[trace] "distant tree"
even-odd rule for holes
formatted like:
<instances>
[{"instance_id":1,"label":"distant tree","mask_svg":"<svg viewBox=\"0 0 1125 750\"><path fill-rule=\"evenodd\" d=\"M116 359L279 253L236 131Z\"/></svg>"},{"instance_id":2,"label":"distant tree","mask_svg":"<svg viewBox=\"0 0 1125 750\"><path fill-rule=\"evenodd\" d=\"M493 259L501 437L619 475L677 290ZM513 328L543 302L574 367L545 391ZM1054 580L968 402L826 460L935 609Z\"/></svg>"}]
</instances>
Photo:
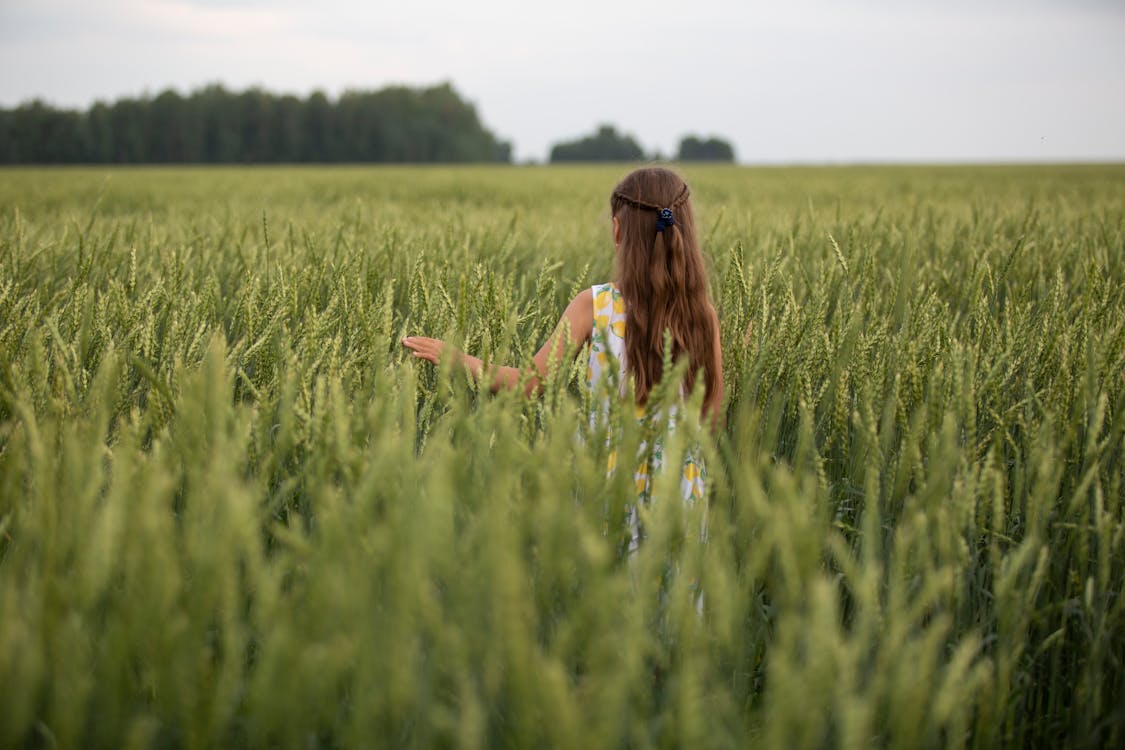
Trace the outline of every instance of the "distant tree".
<instances>
[{"instance_id":1,"label":"distant tree","mask_svg":"<svg viewBox=\"0 0 1125 750\"><path fill-rule=\"evenodd\" d=\"M121 99L114 102L109 111L109 126L111 137L111 144L112 161L123 163L138 163L152 160L147 152L148 110L146 100Z\"/></svg>"},{"instance_id":2,"label":"distant tree","mask_svg":"<svg viewBox=\"0 0 1125 750\"><path fill-rule=\"evenodd\" d=\"M704 139L689 135L682 139L679 146L678 161L702 161L733 162L735 158L733 147L726 141L716 137Z\"/></svg>"},{"instance_id":3,"label":"distant tree","mask_svg":"<svg viewBox=\"0 0 1125 750\"><path fill-rule=\"evenodd\" d=\"M16 161L25 161L35 163L49 163L66 162L78 158L86 151L89 139L85 119L77 112L55 109L41 100L35 100L4 113L3 120L7 123L4 129L5 147L0 154L6 157L14 156Z\"/></svg>"},{"instance_id":4,"label":"distant tree","mask_svg":"<svg viewBox=\"0 0 1125 750\"><path fill-rule=\"evenodd\" d=\"M241 114L236 105L237 98L218 84L212 84L194 93L191 97L194 106L200 112L203 143L200 161L207 163L228 163L240 160L241 152Z\"/></svg>"},{"instance_id":5,"label":"distant tree","mask_svg":"<svg viewBox=\"0 0 1125 750\"><path fill-rule=\"evenodd\" d=\"M7 164L14 163L17 159L17 143L15 139L15 121L14 112L7 110L0 110L0 163Z\"/></svg>"},{"instance_id":6,"label":"distant tree","mask_svg":"<svg viewBox=\"0 0 1125 750\"><path fill-rule=\"evenodd\" d=\"M272 121L270 150L275 161L291 163L300 161L303 137L302 128L302 103L297 97L289 95L281 97L275 101Z\"/></svg>"},{"instance_id":7,"label":"distant tree","mask_svg":"<svg viewBox=\"0 0 1125 750\"><path fill-rule=\"evenodd\" d=\"M183 98L173 90L166 90L147 104L147 140L144 161L160 163L185 163L201 161L203 149L202 118L198 107L193 105L192 100Z\"/></svg>"},{"instance_id":8,"label":"distant tree","mask_svg":"<svg viewBox=\"0 0 1125 750\"><path fill-rule=\"evenodd\" d=\"M87 129L88 135L89 161L97 163L104 163L113 161L113 137L111 121L111 110L105 103L98 101L86 114Z\"/></svg>"},{"instance_id":9,"label":"distant tree","mask_svg":"<svg viewBox=\"0 0 1125 750\"><path fill-rule=\"evenodd\" d=\"M240 159L245 162L252 163L274 162L279 161L271 151L272 140L271 135L273 116L274 97L259 88L252 88L238 95L238 107L241 121L240 142Z\"/></svg>"},{"instance_id":10,"label":"distant tree","mask_svg":"<svg viewBox=\"0 0 1125 750\"><path fill-rule=\"evenodd\" d=\"M601 161L633 161L642 159L645 154L633 137L623 134L618 134L612 125L602 124L594 134L574 141L558 143L551 148L550 162Z\"/></svg>"},{"instance_id":11,"label":"distant tree","mask_svg":"<svg viewBox=\"0 0 1125 750\"><path fill-rule=\"evenodd\" d=\"M300 161L323 162L329 161L335 123L335 110L323 92L315 90L305 102L303 107L301 128L303 135L303 140Z\"/></svg>"}]
</instances>

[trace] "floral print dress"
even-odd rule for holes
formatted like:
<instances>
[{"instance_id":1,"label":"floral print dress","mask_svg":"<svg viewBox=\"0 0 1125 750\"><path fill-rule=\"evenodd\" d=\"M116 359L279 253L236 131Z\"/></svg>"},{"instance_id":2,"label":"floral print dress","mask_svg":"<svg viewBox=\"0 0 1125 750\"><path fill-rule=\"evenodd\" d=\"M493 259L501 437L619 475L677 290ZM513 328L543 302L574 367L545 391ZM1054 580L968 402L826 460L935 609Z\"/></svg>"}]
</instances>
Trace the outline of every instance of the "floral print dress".
<instances>
[{"instance_id":1,"label":"floral print dress","mask_svg":"<svg viewBox=\"0 0 1125 750\"><path fill-rule=\"evenodd\" d=\"M587 385L596 395L599 381L606 377L616 377L619 383L625 383L625 338L626 326L625 301L616 285L611 282L592 286L594 320L587 372ZM642 460L633 472L638 501L645 504L652 500L652 482L663 464L664 452L663 442L658 440L650 454L642 444L642 453L648 456L647 460ZM681 498L689 504L704 496L705 472L703 462L697 451L689 450L684 457L680 482ZM629 510L629 523L632 535L630 550L635 549L640 537L635 508ZM608 470L611 474L616 469L617 455L615 450L610 453ZM636 406L637 419L645 418L644 406ZM675 413L669 416L674 427Z\"/></svg>"}]
</instances>

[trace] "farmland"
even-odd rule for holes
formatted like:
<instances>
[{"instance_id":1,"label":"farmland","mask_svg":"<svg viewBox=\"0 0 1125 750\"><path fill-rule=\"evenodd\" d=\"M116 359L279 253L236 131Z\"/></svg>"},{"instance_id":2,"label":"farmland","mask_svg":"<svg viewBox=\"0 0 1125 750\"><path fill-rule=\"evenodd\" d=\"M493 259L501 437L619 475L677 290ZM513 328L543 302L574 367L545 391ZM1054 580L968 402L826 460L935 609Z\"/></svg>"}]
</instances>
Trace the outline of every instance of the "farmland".
<instances>
[{"instance_id":1,"label":"farmland","mask_svg":"<svg viewBox=\"0 0 1125 750\"><path fill-rule=\"evenodd\" d=\"M667 443L671 453L699 440L708 465L707 503L656 502L643 511L646 540L626 555L624 515L633 487L627 472L606 473L608 450L581 387L583 360L554 372L539 399L483 392L459 372L414 363L398 343L407 334L439 335L493 362L526 365L576 291L607 278L612 265L608 195L622 167L11 169L0 178L0 746L744 747L748 740L775 747L1121 745L1125 728L1125 166L749 168L686 166L722 329L726 423L712 435L691 419ZM626 451L641 439L634 419L613 412ZM656 497L674 497L675 475L656 479Z\"/></svg>"}]
</instances>

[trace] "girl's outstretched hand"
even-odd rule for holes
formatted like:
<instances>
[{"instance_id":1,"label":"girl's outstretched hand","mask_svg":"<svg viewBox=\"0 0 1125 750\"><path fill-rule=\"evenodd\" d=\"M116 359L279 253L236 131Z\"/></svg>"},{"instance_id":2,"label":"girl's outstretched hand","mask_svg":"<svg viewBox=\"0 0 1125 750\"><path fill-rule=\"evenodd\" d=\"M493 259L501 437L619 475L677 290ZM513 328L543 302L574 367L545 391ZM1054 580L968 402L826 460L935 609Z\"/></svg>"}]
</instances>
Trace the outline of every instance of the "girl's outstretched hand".
<instances>
[{"instance_id":1,"label":"girl's outstretched hand","mask_svg":"<svg viewBox=\"0 0 1125 750\"><path fill-rule=\"evenodd\" d=\"M586 289L574 298L563 315L554 333L532 359L532 367L524 369L492 363L486 368L482 359L463 352L441 340L422 336L406 336L401 341L403 346L412 351L414 358L422 359L434 364L439 364L444 356L452 358L454 364L462 365L471 376L486 384L493 393L503 389L522 388L527 395L538 393L542 388L542 379L547 375L551 358L561 363L567 351L575 352L590 337L593 324L593 301L591 289Z\"/></svg>"},{"instance_id":2,"label":"girl's outstretched hand","mask_svg":"<svg viewBox=\"0 0 1125 750\"><path fill-rule=\"evenodd\" d=\"M447 344L441 340L427 337L415 336L410 336L402 339L402 345L412 351L415 358L423 359L435 364L439 363L442 352Z\"/></svg>"}]
</instances>

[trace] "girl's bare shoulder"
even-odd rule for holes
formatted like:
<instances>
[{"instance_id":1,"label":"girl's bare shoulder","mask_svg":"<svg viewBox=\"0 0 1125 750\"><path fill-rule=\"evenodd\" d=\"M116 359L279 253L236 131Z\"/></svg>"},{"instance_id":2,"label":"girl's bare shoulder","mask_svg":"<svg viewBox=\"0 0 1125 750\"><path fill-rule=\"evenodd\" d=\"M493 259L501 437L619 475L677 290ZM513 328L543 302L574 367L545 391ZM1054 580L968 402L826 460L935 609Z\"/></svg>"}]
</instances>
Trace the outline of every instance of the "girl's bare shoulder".
<instances>
[{"instance_id":1,"label":"girl's bare shoulder","mask_svg":"<svg viewBox=\"0 0 1125 750\"><path fill-rule=\"evenodd\" d=\"M567 307L566 312L567 316L572 318L578 315L582 315L588 312L592 318L594 294L592 287L587 287L576 294Z\"/></svg>"},{"instance_id":2,"label":"girl's bare shoulder","mask_svg":"<svg viewBox=\"0 0 1125 750\"><path fill-rule=\"evenodd\" d=\"M584 340L592 332L594 314L593 303L593 292L591 288L586 288L579 292L568 305L562 317L569 322L573 336L577 340Z\"/></svg>"}]
</instances>

